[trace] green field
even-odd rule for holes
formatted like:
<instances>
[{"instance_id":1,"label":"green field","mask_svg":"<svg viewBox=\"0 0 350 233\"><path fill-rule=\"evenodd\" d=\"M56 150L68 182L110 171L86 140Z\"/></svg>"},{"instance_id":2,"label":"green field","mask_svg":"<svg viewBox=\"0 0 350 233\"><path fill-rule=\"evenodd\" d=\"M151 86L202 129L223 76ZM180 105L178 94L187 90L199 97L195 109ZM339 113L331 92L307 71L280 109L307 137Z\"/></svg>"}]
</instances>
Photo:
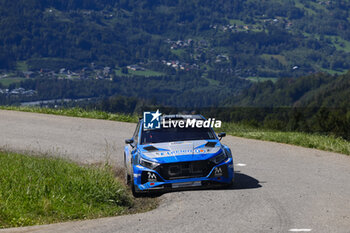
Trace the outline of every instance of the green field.
<instances>
[{"instance_id":1,"label":"green field","mask_svg":"<svg viewBox=\"0 0 350 233\"><path fill-rule=\"evenodd\" d=\"M337 50L340 50L346 52L350 52L350 42L346 40L345 40L339 36L326 36L326 38L329 38L332 42L334 46L335 46Z\"/></svg>"},{"instance_id":2,"label":"green field","mask_svg":"<svg viewBox=\"0 0 350 233\"><path fill-rule=\"evenodd\" d=\"M183 49L171 49L171 53L175 54L176 56L181 57L181 56L186 54L185 50Z\"/></svg>"},{"instance_id":3,"label":"green field","mask_svg":"<svg viewBox=\"0 0 350 233\"><path fill-rule=\"evenodd\" d=\"M24 61L19 61L18 63L17 61L16 69L19 71L27 71L28 70L28 66L26 62Z\"/></svg>"},{"instance_id":4,"label":"green field","mask_svg":"<svg viewBox=\"0 0 350 233\"><path fill-rule=\"evenodd\" d=\"M344 74L348 72L348 70L344 70L340 71L342 70L339 71L333 70L322 68L321 69L322 71L330 74L333 75L337 74L338 75Z\"/></svg>"},{"instance_id":5,"label":"green field","mask_svg":"<svg viewBox=\"0 0 350 233\"><path fill-rule=\"evenodd\" d=\"M233 25L234 24L242 26L247 24L242 21L237 19L229 19L230 24Z\"/></svg>"},{"instance_id":6,"label":"green field","mask_svg":"<svg viewBox=\"0 0 350 233\"><path fill-rule=\"evenodd\" d=\"M7 87L11 84L14 83L18 83L26 79L22 78L0 78L0 82L3 86Z\"/></svg>"},{"instance_id":7,"label":"green field","mask_svg":"<svg viewBox=\"0 0 350 233\"><path fill-rule=\"evenodd\" d=\"M277 60L282 64L285 66L289 65L288 64L288 62L285 56L281 55L267 54L262 54L261 57L262 58L266 60L271 60L269 59L273 58Z\"/></svg>"},{"instance_id":8,"label":"green field","mask_svg":"<svg viewBox=\"0 0 350 233\"><path fill-rule=\"evenodd\" d=\"M121 72L121 69L118 69L114 71L117 76L142 76L146 77L157 76L162 76L165 74L160 72L150 70L138 71L134 71L130 69L128 69L128 74L125 74Z\"/></svg>"},{"instance_id":9,"label":"green field","mask_svg":"<svg viewBox=\"0 0 350 233\"><path fill-rule=\"evenodd\" d=\"M324 35L324 39L329 41L338 51L350 52L350 41L348 41L339 36L336 36ZM307 37L313 37L313 36L319 40L320 40L321 36L318 34L312 34L304 32L303 31L303 35Z\"/></svg>"},{"instance_id":10,"label":"green field","mask_svg":"<svg viewBox=\"0 0 350 233\"><path fill-rule=\"evenodd\" d=\"M296 2L295 6L301 9L303 9L307 11L309 13L307 14L314 15L317 13L312 9L307 7L304 7L306 6L299 1L296 1Z\"/></svg>"},{"instance_id":11,"label":"green field","mask_svg":"<svg viewBox=\"0 0 350 233\"><path fill-rule=\"evenodd\" d=\"M270 81L275 82L279 79L278 78L272 77L255 77L249 76L251 77L247 77L246 79L251 81L254 82L263 82Z\"/></svg>"}]
</instances>

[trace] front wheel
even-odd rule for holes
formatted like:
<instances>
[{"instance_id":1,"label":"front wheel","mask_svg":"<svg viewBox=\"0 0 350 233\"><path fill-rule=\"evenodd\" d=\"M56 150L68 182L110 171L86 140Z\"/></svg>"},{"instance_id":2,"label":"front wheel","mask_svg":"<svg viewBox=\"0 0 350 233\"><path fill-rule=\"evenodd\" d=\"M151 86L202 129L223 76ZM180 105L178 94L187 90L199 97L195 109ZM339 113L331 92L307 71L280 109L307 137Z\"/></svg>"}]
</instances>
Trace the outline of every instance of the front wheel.
<instances>
[{"instance_id":1,"label":"front wheel","mask_svg":"<svg viewBox=\"0 0 350 233\"><path fill-rule=\"evenodd\" d=\"M129 186L131 182L131 175L129 175L126 162L126 156L124 152L124 170L125 168L124 178L125 184Z\"/></svg>"},{"instance_id":2,"label":"front wheel","mask_svg":"<svg viewBox=\"0 0 350 233\"><path fill-rule=\"evenodd\" d=\"M234 188L235 183L233 179L230 183L223 184L222 187L226 189L233 188Z\"/></svg>"},{"instance_id":3,"label":"front wheel","mask_svg":"<svg viewBox=\"0 0 350 233\"><path fill-rule=\"evenodd\" d=\"M131 177L128 173L126 167L125 169L125 184L128 186L130 186L131 181Z\"/></svg>"},{"instance_id":4,"label":"front wheel","mask_svg":"<svg viewBox=\"0 0 350 233\"><path fill-rule=\"evenodd\" d=\"M134 181L133 168L132 171L131 175L128 174L126 169L126 179L125 177L128 186L129 186L132 192L132 195L136 198L143 197L143 193L136 192Z\"/></svg>"}]
</instances>

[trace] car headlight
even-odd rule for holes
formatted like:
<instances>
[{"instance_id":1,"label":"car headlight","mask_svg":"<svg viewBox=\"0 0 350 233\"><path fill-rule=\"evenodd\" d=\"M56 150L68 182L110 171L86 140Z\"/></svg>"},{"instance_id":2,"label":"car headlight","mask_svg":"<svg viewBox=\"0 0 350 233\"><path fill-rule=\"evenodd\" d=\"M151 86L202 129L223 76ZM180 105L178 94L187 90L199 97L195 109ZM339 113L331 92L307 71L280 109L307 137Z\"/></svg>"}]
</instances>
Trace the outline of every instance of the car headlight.
<instances>
[{"instance_id":1,"label":"car headlight","mask_svg":"<svg viewBox=\"0 0 350 233\"><path fill-rule=\"evenodd\" d=\"M226 159L227 159L227 156L225 152L223 151L218 155L209 160L211 161L215 163L215 164L219 164L220 163Z\"/></svg>"},{"instance_id":2,"label":"car headlight","mask_svg":"<svg viewBox=\"0 0 350 233\"><path fill-rule=\"evenodd\" d=\"M161 164L151 161L147 160L141 157L139 159L139 163L140 165L153 170L155 168Z\"/></svg>"}]
</instances>

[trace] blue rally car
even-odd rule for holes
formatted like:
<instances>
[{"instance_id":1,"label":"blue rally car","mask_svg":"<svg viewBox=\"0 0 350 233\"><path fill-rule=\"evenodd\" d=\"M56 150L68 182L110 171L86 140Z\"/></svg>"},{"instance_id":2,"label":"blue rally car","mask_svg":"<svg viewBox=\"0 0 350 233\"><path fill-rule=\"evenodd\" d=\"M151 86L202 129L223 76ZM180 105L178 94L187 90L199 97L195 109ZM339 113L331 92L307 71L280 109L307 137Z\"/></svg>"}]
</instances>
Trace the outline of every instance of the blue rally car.
<instances>
[{"instance_id":1,"label":"blue rally car","mask_svg":"<svg viewBox=\"0 0 350 233\"><path fill-rule=\"evenodd\" d=\"M234 171L232 155L230 148L220 142L221 138L227 135L224 133L219 133L217 137L212 128L208 127L204 128L192 127L179 127L179 123L174 127L161 127L153 129L146 129L143 124L144 119L140 119L132 138L125 140L126 144L124 152L124 163L126 170L126 182L131 188L134 196L153 191L164 191L202 186L218 185L231 185L234 180ZM162 123L171 118L171 121L184 121L188 119L192 120L203 121L207 120L203 116L199 115L166 115L161 117Z\"/></svg>"}]
</instances>

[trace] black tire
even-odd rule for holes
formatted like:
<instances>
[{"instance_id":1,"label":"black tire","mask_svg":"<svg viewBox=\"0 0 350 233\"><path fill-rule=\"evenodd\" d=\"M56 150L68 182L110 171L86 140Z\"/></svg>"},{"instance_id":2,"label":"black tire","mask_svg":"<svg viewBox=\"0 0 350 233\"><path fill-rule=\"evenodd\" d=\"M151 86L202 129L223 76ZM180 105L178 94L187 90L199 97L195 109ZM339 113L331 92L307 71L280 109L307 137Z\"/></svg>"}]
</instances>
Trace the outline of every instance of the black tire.
<instances>
[{"instance_id":1,"label":"black tire","mask_svg":"<svg viewBox=\"0 0 350 233\"><path fill-rule=\"evenodd\" d=\"M235 185L234 181L229 182L231 183L225 184L224 183L223 188L227 189L232 188L234 188L234 183Z\"/></svg>"},{"instance_id":2,"label":"black tire","mask_svg":"<svg viewBox=\"0 0 350 233\"><path fill-rule=\"evenodd\" d=\"M126 163L126 157L124 152L124 161L125 175L124 180L126 185L129 186L130 186L131 181L131 177L130 174L128 174Z\"/></svg>"},{"instance_id":3,"label":"black tire","mask_svg":"<svg viewBox=\"0 0 350 233\"><path fill-rule=\"evenodd\" d=\"M128 173L126 167L125 169L125 184L128 186L130 186L131 181L131 177Z\"/></svg>"}]
</instances>

